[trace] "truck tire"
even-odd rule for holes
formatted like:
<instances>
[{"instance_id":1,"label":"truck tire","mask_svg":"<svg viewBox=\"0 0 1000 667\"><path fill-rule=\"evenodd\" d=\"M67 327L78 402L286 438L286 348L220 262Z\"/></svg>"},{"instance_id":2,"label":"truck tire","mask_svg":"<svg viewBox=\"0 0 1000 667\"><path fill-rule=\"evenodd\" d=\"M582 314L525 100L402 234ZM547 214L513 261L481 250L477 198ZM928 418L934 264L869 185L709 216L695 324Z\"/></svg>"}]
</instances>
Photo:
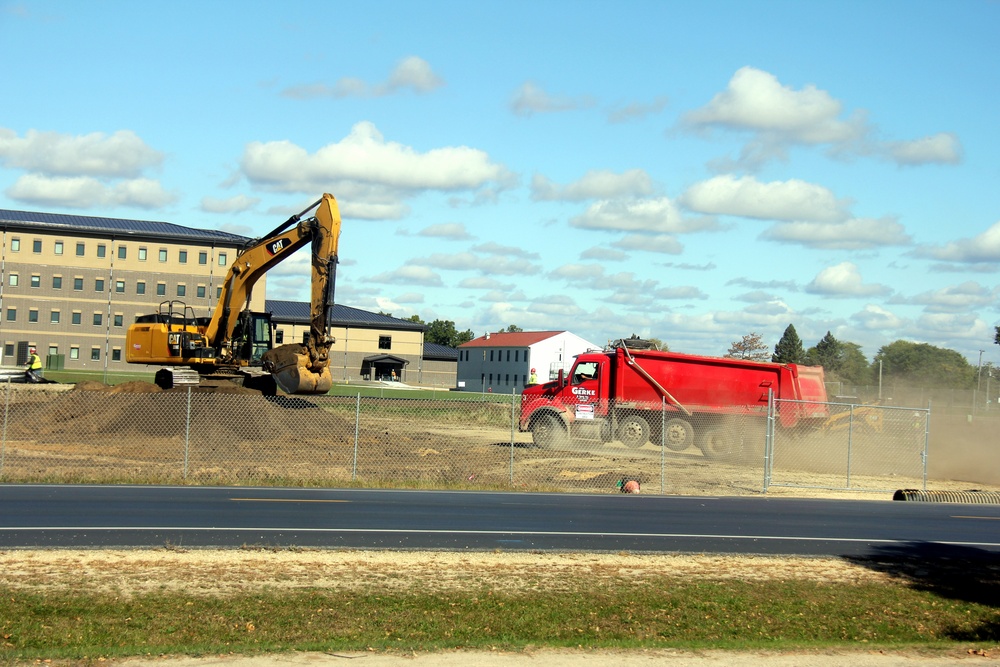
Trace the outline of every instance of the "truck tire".
<instances>
[{"instance_id":1,"label":"truck tire","mask_svg":"<svg viewBox=\"0 0 1000 667\"><path fill-rule=\"evenodd\" d=\"M667 421L664 427L664 436L662 442L664 446L671 451L680 452L685 450L691 446L694 442L694 430L691 424L684 419L674 418ZM660 444L658 441L653 444Z\"/></svg>"},{"instance_id":2,"label":"truck tire","mask_svg":"<svg viewBox=\"0 0 1000 667\"><path fill-rule=\"evenodd\" d=\"M543 414L534 420L531 427L532 438L535 445L540 448L547 449L561 449L567 447L570 439L566 427L560 418L552 414Z\"/></svg>"},{"instance_id":3,"label":"truck tire","mask_svg":"<svg viewBox=\"0 0 1000 667\"><path fill-rule=\"evenodd\" d=\"M637 415L630 415L622 419L619 424L618 431L618 439L628 448L634 449L642 446L649 441L650 429L648 422L642 417Z\"/></svg>"},{"instance_id":4,"label":"truck tire","mask_svg":"<svg viewBox=\"0 0 1000 667\"><path fill-rule=\"evenodd\" d=\"M718 426L705 428L701 433L698 445L705 457L711 460L722 461L729 461L736 460L742 451L741 443L735 434L728 429Z\"/></svg>"}]
</instances>

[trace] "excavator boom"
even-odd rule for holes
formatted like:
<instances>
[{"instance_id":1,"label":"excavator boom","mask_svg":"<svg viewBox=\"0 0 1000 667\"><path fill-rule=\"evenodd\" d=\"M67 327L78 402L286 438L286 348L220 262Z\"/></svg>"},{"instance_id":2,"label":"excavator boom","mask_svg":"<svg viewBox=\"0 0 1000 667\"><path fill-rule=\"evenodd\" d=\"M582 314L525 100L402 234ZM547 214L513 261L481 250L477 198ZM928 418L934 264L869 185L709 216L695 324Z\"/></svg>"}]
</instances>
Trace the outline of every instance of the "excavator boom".
<instances>
[{"instance_id":1,"label":"excavator boom","mask_svg":"<svg viewBox=\"0 0 1000 667\"><path fill-rule=\"evenodd\" d=\"M218 303L211 318L196 318L191 308L180 302L164 302L156 315L140 316L129 329L126 338L126 361L131 363L160 364L170 367L167 377L179 376L185 367L199 373L211 373L223 369L247 373L244 368L258 364L271 375L278 387L289 394L326 393L333 386L329 370L329 350L334 340L329 334L328 319L333 302L341 220L336 198L325 193L322 198L260 239L255 239L240 251L224 279ZM311 244L311 286L310 331L304 341L271 349L269 316L248 311L253 286L266 272L307 244ZM302 218L314 208L312 217Z\"/></svg>"}]
</instances>

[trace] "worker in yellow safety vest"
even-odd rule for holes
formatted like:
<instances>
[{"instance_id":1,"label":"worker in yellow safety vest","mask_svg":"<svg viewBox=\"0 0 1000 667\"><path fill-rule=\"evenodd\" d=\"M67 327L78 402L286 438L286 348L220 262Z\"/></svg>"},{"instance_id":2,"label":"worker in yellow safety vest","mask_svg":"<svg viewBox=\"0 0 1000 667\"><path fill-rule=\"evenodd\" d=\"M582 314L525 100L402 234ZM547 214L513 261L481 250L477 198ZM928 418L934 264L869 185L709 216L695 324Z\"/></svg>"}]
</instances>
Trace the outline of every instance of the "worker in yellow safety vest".
<instances>
[{"instance_id":1,"label":"worker in yellow safety vest","mask_svg":"<svg viewBox=\"0 0 1000 667\"><path fill-rule=\"evenodd\" d=\"M42 381L41 375L42 363L39 356L34 348L30 348L29 352L30 354L29 358L26 364L27 368L26 373L26 381L32 383L38 383Z\"/></svg>"}]
</instances>

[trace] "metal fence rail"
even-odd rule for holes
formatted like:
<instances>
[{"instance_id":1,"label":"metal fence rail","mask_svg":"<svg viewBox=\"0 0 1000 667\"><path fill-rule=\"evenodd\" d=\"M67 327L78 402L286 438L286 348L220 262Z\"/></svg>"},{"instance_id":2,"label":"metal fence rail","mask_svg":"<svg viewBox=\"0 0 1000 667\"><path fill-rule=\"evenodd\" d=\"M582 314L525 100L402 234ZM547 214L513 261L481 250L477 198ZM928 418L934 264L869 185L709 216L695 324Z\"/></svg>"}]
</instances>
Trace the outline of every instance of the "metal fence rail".
<instances>
[{"instance_id":1,"label":"metal fence rail","mask_svg":"<svg viewBox=\"0 0 1000 667\"><path fill-rule=\"evenodd\" d=\"M757 495L771 486L807 485L862 490L884 486L887 479L901 480L890 486L916 488L922 473L911 461L916 438L893 413L885 409L879 433L867 434L868 406L829 406L827 411L847 410L847 418L835 418L828 433L796 433L774 426L789 407L776 402L772 414L763 408L736 414L681 414L666 403L634 407L647 423L649 442L627 444L619 438L572 437L550 448L535 447L531 433L519 431L520 396L471 397L476 400L434 400L356 396L264 397L239 391L211 393L187 389L160 392L148 385L62 391L8 384L4 389L0 431L0 481L97 482L166 484L388 486L617 492L623 480L639 480L644 493ZM929 429L929 410L922 423L923 489L926 485L926 440Z\"/></svg>"}]
</instances>

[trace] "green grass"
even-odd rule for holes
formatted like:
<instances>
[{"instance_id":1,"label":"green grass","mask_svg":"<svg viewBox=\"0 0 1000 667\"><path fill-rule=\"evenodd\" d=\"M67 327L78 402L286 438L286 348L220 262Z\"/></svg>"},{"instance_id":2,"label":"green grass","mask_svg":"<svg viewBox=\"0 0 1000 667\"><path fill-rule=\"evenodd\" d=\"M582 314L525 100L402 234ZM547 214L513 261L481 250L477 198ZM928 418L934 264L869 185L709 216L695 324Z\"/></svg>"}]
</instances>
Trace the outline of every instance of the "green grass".
<instances>
[{"instance_id":1,"label":"green grass","mask_svg":"<svg viewBox=\"0 0 1000 667\"><path fill-rule=\"evenodd\" d=\"M556 594L530 590L513 593L473 587L465 592L426 593L417 585L399 592L311 590L260 593L230 597L207 597L168 593L125 596L81 592L31 593L0 587L0 660L7 662L47 659L88 659L156 654L257 653L289 650L380 651L426 651L453 648L501 648L514 651L531 647L776 649L849 647L938 649L968 647L992 649L1000 639L1000 613L996 606L951 598L902 584L827 584L808 581L696 581L667 577L643 581L611 580L598 585L567 576Z\"/></svg>"}]
</instances>

